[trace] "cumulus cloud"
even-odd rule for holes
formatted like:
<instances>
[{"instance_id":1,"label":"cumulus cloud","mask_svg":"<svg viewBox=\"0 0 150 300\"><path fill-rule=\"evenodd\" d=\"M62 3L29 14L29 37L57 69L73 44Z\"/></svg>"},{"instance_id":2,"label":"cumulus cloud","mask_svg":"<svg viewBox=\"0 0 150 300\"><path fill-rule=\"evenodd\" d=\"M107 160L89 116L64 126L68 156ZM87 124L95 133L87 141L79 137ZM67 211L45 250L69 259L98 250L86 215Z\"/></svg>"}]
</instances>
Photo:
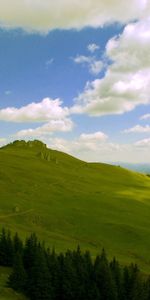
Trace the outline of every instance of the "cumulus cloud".
<instances>
[{"instance_id":1,"label":"cumulus cloud","mask_svg":"<svg viewBox=\"0 0 150 300\"><path fill-rule=\"evenodd\" d=\"M91 115L121 114L125 112L133 110L137 106L143 104L150 104L150 26L150 18L148 18L127 25L121 35L112 39L107 43L106 50L106 56L113 62L108 68L105 77L87 83L85 89L77 98L75 107L73 108L73 112L80 113L87 113Z\"/></svg>"},{"instance_id":2,"label":"cumulus cloud","mask_svg":"<svg viewBox=\"0 0 150 300\"><path fill-rule=\"evenodd\" d=\"M87 46L88 51L92 53L93 53L97 50L100 49L100 46L94 43L90 44Z\"/></svg>"},{"instance_id":3,"label":"cumulus cloud","mask_svg":"<svg viewBox=\"0 0 150 300\"><path fill-rule=\"evenodd\" d=\"M61 132L65 132L70 131L72 130L74 125L72 121L68 118L63 118L65 119L56 120L52 120L45 124L41 126L34 129L27 129L18 131L14 136L17 138L25 138L38 137L38 138L50 135L54 132L58 132L57 131Z\"/></svg>"},{"instance_id":4,"label":"cumulus cloud","mask_svg":"<svg viewBox=\"0 0 150 300\"><path fill-rule=\"evenodd\" d=\"M88 134L86 134L84 133L80 135L78 139L76 140L74 145L72 146L78 149L80 149L80 151L85 151L90 150L94 151L101 145L106 142L106 141L108 137L107 135L100 131L97 132Z\"/></svg>"},{"instance_id":5,"label":"cumulus cloud","mask_svg":"<svg viewBox=\"0 0 150 300\"><path fill-rule=\"evenodd\" d=\"M76 64L80 64L84 66L86 66L87 64L90 73L94 75L98 75L102 70L104 65L102 61L101 60L97 60L95 57L91 56L77 55L73 60Z\"/></svg>"},{"instance_id":6,"label":"cumulus cloud","mask_svg":"<svg viewBox=\"0 0 150 300\"><path fill-rule=\"evenodd\" d=\"M150 125L140 126L142 125L137 125L131 128L127 129L126 129L122 132L126 133L150 133Z\"/></svg>"},{"instance_id":7,"label":"cumulus cloud","mask_svg":"<svg viewBox=\"0 0 150 300\"><path fill-rule=\"evenodd\" d=\"M58 99L53 100L49 98L44 98L41 102L35 103L34 102L20 108L10 107L3 109L0 110L0 121L15 122L46 122L52 120L57 120L65 118L69 113L69 111L67 107L62 107L62 100Z\"/></svg>"},{"instance_id":8,"label":"cumulus cloud","mask_svg":"<svg viewBox=\"0 0 150 300\"><path fill-rule=\"evenodd\" d=\"M103 138L100 139L101 133L103 137L103 133L100 132L100 137L99 133L87 134L81 134L78 138L71 140L61 138L51 137L47 142L48 146L53 149L56 149L68 153L85 161L94 162L120 162L141 163L150 162L150 158L149 154L150 150L150 138L138 141L136 143L130 144L127 143L123 144L115 143L110 141L109 137L105 136L105 133ZM99 139L95 138L95 136L99 136Z\"/></svg>"},{"instance_id":9,"label":"cumulus cloud","mask_svg":"<svg viewBox=\"0 0 150 300\"><path fill-rule=\"evenodd\" d=\"M35 103L31 103L23 107L19 108L10 107L0 110L0 120L3 121L21 123L45 123L45 124L36 128L32 129L27 129L19 131L14 135L18 138L33 137L38 137L51 134L54 132L59 131L64 132L72 130L74 124L69 117L69 109L66 107L62 107L62 100L58 99L53 100L49 98L44 98L41 102Z\"/></svg>"},{"instance_id":10,"label":"cumulus cloud","mask_svg":"<svg viewBox=\"0 0 150 300\"><path fill-rule=\"evenodd\" d=\"M85 1L75 0L57 0L53 1L45 0L13 0L11 3L10 0L1 0L0 18L0 22L1 26L9 28L21 27L28 31L33 31L47 32L50 30L58 28L65 29L75 28L79 29L86 26L90 26L95 27L102 26L107 23L111 23L117 21L123 23L127 22L130 20L138 19L150 14L150 9L149 0L128 0L124 1L116 0L89 0Z\"/></svg>"},{"instance_id":11,"label":"cumulus cloud","mask_svg":"<svg viewBox=\"0 0 150 300\"><path fill-rule=\"evenodd\" d=\"M72 140L70 140L59 138L50 138L48 142L47 142L50 148L56 149L73 155L81 159L89 161L100 161L109 160L112 158L108 159L108 158L113 152L116 153L117 149L119 152L119 145L109 142L108 137L105 133L104 133L100 131L92 133L86 134L88 133L82 133L79 137ZM94 152L94 157L93 155Z\"/></svg>"}]
</instances>

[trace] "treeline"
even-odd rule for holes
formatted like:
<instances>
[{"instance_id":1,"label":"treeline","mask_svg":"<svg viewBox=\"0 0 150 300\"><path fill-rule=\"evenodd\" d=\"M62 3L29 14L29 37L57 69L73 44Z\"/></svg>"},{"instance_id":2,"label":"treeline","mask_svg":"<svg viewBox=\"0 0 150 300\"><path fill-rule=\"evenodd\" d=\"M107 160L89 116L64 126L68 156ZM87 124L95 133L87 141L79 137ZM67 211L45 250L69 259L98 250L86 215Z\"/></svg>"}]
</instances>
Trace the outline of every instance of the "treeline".
<instances>
[{"instance_id":1,"label":"treeline","mask_svg":"<svg viewBox=\"0 0 150 300\"><path fill-rule=\"evenodd\" d=\"M144 279L137 265L133 264L122 267L115 258L109 262L104 249L95 259L91 258L89 251L82 253L79 247L73 251L68 250L67 252L58 254L53 250L47 249L44 244L41 244L38 240L35 234L33 234L23 243L17 234L12 237L9 231L7 232L3 229L0 235L0 265L5 266L12 267L12 272L8 281L8 285L17 291L21 292L32 300L116 300L150 300L150 278Z\"/></svg>"}]
</instances>

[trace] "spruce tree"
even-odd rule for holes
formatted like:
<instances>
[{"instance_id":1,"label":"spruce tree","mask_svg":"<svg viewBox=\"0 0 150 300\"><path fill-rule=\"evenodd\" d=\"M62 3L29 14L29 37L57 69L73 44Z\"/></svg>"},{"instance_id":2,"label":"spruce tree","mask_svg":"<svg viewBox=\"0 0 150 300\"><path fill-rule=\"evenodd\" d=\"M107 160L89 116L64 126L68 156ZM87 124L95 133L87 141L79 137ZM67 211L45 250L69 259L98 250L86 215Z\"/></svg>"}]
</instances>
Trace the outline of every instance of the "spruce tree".
<instances>
[{"instance_id":1,"label":"spruce tree","mask_svg":"<svg viewBox=\"0 0 150 300\"><path fill-rule=\"evenodd\" d=\"M14 251L13 242L12 240L10 231L8 230L6 238L7 247L6 248L7 264L7 266L11 267L13 265L14 259Z\"/></svg>"},{"instance_id":2,"label":"spruce tree","mask_svg":"<svg viewBox=\"0 0 150 300\"><path fill-rule=\"evenodd\" d=\"M29 272L30 272L30 270L34 262L34 261L36 258L38 243L38 241L36 235L37 234L31 234L31 236L30 237L26 239L25 245L23 253L23 257L25 269Z\"/></svg>"},{"instance_id":3,"label":"spruce tree","mask_svg":"<svg viewBox=\"0 0 150 300\"><path fill-rule=\"evenodd\" d=\"M117 294L117 299L120 300L124 300L123 289L123 276L121 268L118 261L117 262L116 258L112 258L114 259L110 262L110 268L112 275L113 278L116 286Z\"/></svg>"},{"instance_id":4,"label":"spruce tree","mask_svg":"<svg viewBox=\"0 0 150 300\"><path fill-rule=\"evenodd\" d=\"M94 280L94 270L92 261L90 252L88 251L87 250L84 254L83 258L84 260L84 269L85 267L84 276L84 280L85 298L87 300L98 300L99 298L99 293L96 284Z\"/></svg>"},{"instance_id":5,"label":"spruce tree","mask_svg":"<svg viewBox=\"0 0 150 300\"><path fill-rule=\"evenodd\" d=\"M26 283L27 277L23 264L23 262L21 254L19 252L15 254L14 264L13 266L13 270L10 276L9 277L8 283L10 287L17 291L26 293L25 292L26 288Z\"/></svg>"},{"instance_id":6,"label":"spruce tree","mask_svg":"<svg viewBox=\"0 0 150 300\"><path fill-rule=\"evenodd\" d=\"M23 252L23 244L17 233L14 235L13 242L14 255L15 254L19 252L21 255Z\"/></svg>"},{"instance_id":7,"label":"spruce tree","mask_svg":"<svg viewBox=\"0 0 150 300\"><path fill-rule=\"evenodd\" d=\"M35 256L31 266L30 271L27 272L27 286L28 284L27 292L27 296L29 296L31 300L51 300L52 298L52 291L50 277L49 271L46 259L45 254L42 248L41 248L39 244L35 252Z\"/></svg>"},{"instance_id":8,"label":"spruce tree","mask_svg":"<svg viewBox=\"0 0 150 300\"><path fill-rule=\"evenodd\" d=\"M103 248L101 255L96 257L95 263L94 266L95 281L97 285L98 290L99 288L100 298L102 300L116 300L117 298L116 288L114 280L113 280L106 255L105 251Z\"/></svg>"},{"instance_id":9,"label":"spruce tree","mask_svg":"<svg viewBox=\"0 0 150 300\"><path fill-rule=\"evenodd\" d=\"M129 268L130 272L131 291L130 299L131 298L133 300L137 300L141 299L143 300L142 294L143 292L142 286L143 287L142 283L143 283L142 279L140 275L140 272L136 264L131 264Z\"/></svg>"},{"instance_id":10,"label":"spruce tree","mask_svg":"<svg viewBox=\"0 0 150 300\"><path fill-rule=\"evenodd\" d=\"M0 265L4 266L8 266L9 267L13 265L13 245L10 233L9 231L5 232L7 231L3 228L0 236Z\"/></svg>"}]
</instances>

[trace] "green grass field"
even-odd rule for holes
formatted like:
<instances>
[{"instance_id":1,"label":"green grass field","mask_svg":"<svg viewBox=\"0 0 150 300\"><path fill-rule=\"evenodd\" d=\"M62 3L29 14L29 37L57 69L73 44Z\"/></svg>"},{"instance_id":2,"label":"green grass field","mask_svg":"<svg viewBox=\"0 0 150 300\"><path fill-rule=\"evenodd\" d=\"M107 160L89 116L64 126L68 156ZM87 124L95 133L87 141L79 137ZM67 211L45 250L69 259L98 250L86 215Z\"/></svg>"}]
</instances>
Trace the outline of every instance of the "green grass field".
<instances>
[{"instance_id":1,"label":"green grass field","mask_svg":"<svg viewBox=\"0 0 150 300\"><path fill-rule=\"evenodd\" d=\"M0 225L10 229L14 232L17 231L23 239L32 232L36 232L39 238L46 241L47 245L55 247L57 251L65 250L68 248L74 249L79 243L83 250L88 249L92 252L93 256L98 253L104 246L110 258L114 255L123 263L136 262L146 272L150 272L150 178L144 175L132 172L119 167L105 164L87 163L83 162L63 153L45 149L43 144L37 143L26 144L25 142L19 142L0 149Z\"/></svg>"}]
</instances>

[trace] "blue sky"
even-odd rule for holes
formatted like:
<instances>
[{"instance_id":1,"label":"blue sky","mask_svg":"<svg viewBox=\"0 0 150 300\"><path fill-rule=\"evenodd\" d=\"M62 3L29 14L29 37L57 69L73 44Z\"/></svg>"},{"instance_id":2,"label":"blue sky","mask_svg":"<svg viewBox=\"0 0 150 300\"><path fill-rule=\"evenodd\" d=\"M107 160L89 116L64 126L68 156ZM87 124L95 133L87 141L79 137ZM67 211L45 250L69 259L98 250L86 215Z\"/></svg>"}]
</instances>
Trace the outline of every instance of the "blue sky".
<instances>
[{"instance_id":1,"label":"blue sky","mask_svg":"<svg viewBox=\"0 0 150 300\"><path fill-rule=\"evenodd\" d=\"M39 139L47 143L49 147L67 152L88 161L150 162L150 53L150 22L149 15L150 9L148 1L142 0L138 1L134 0L134 5L128 1L121 4L119 0L112 0L108 3L104 1L89 1L87 7L78 1L72 1L72 7L67 0L57 1L54 6L51 1L45 0L41 3L32 1L22 1L22 6L18 7L18 1L14 0L12 11L6 1L1 3L0 22L0 146L16 139ZM58 18L58 8L61 8L60 13ZM130 9L126 10L126 4ZM53 15L50 14L53 7Z\"/></svg>"}]
</instances>

